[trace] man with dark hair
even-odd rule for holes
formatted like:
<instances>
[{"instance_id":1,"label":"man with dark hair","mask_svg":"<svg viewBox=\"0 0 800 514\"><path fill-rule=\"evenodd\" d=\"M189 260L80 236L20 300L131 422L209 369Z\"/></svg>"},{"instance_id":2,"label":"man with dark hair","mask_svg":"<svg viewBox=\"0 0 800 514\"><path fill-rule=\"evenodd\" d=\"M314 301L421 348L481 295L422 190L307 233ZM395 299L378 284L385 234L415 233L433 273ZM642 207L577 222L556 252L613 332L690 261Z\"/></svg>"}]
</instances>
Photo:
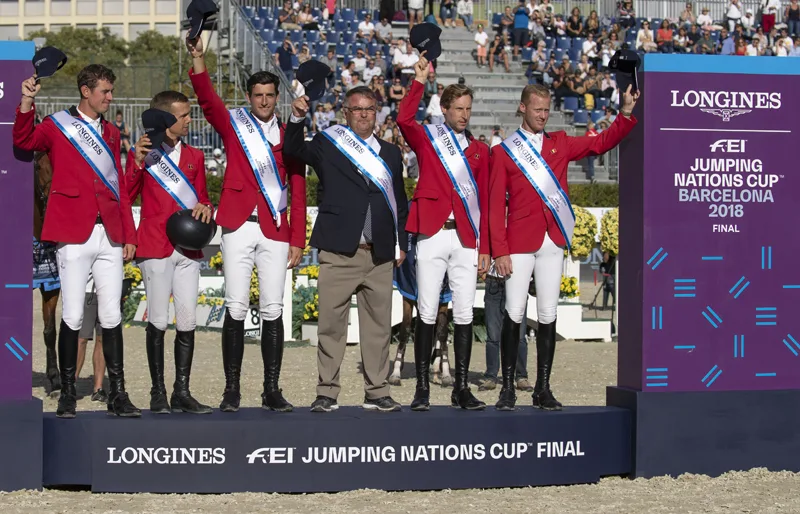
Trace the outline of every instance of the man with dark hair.
<instances>
[{"instance_id":1,"label":"man with dark hair","mask_svg":"<svg viewBox=\"0 0 800 514\"><path fill-rule=\"evenodd\" d=\"M489 151L487 145L476 140L466 128L470 120L473 92L467 85L451 84L443 91L440 102L446 123L421 126L414 120L428 75L429 65L423 53L415 67L416 78L399 108L397 123L407 142L415 152L419 161L420 175L410 211L407 230L418 235L417 249L418 315L414 346L417 384L412 410L429 411L429 368L441 285L446 273L453 293L455 380L451 400L451 406L469 410L484 410L485 404L473 396L468 385L468 373L473 340L473 308L478 274L487 273L490 261L487 216L487 202Z\"/></svg>"},{"instance_id":2,"label":"man with dark hair","mask_svg":"<svg viewBox=\"0 0 800 514\"><path fill-rule=\"evenodd\" d=\"M260 296L259 309L262 321L261 344L264 372L263 408L287 412L294 408L284 398L278 385L284 345L283 310L283 294L287 270L298 265L305 247L306 187L304 166L297 160L288 158L283 153L284 127L275 114L279 93L280 79L273 74L263 71L254 74L247 82L247 93L250 109L238 108L229 111L216 93L206 69L201 39L186 41L193 60L193 67L189 72L194 89L207 120L221 136L226 149L227 161L219 207L215 219L223 229L221 246L224 263L226 315L223 325L222 346L226 384L220 408L223 412L236 412L240 404L240 377L244 346L244 320L249 308L250 280L254 264L257 268ZM291 196L290 218L286 213L289 192Z\"/></svg>"},{"instance_id":3,"label":"man with dark hair","mask_svg":"<svg viewBox=\"0 0 800 514\"><path fill-rule=\"evenodd\" d=\"M13 129L13 143L22 150L46 152L53 166L53 177L41 240L58 243L57 255L63 302L61 327L58 336L58 352L62 387L57 410L57 417L74 418L76 413L75 377L79 332L82 327L86 285L91 272L97 286L98 314L103 334L102 344L110 383L108 402L108 413L124 417L137 417L142 414L131 402L124 388L123 357L123 339L120 304L123 275L123 262L133 258L136 248L136 232L124 175L120 163L120 135L118 129L103 118L112 101L115 77L111 69L93 63L78 74L78 86L81 98L77 106L48 116L42 123L34 127L35 112L34 99L42 87L34 76L22 82L22 96Z\"/></svg>"},{"instance_id":4,"label":"man with dark hair","mask_svg":"<svg viewBox=\"0 0 800 514\"><path fill-rule=\"evenodd\" d=\"M337 399L340 389L340 369L346 347L347 320L352 295L357 294L365 394L364 409L388 412L400 410L400 405L391 398L388 385L393 267L403 262L408 242L404 229L407 213L407 200L404 188L402 156L399 147L374 137L377 109L375 92L364 86L347 91L344 109L347 125L335 125L319 133L308 144L304 140L303 121L309 109L308 96L299 97L292 104L292 116L286 132L286 152L313 167L319 178L319 211L310 244L319 250L319 327L317 397L311 407L312 412L329 412L338 408Z\"/></svg>"},{"instance_id":5,"label":"man with dark hair","mask_svg":"<svg viewBox=\"0 0 800 514\"><path fill-rule=\"evenodd\" d=\"M170 215L182 209L192 209L193 218L209 223L212 217L213 209L208 197L205 174L205 160L203 152L185 143L191 121L189 99L183 94L174 90L157 93L151 102L151 108L170 113L176 122L167 128L161 146L153 147L147 134L143 135L129 153L126 172L127 192L132 203L141 193L142 201L142 217L138 230L139 245L136 256L142 274L148 303L146 337L146 349L152 385L150 407L153 413L187 412L197 414L211 413L211 408L198 402L189 392L189 383L195 340L196 312L202 251L193 251L173 246L167 237L165 228ZM169 319L170 296L173 296L176 327L174 350L176 376L171 397L168 403L164 381L164 341Z\"/></svg>"}]
</instances>

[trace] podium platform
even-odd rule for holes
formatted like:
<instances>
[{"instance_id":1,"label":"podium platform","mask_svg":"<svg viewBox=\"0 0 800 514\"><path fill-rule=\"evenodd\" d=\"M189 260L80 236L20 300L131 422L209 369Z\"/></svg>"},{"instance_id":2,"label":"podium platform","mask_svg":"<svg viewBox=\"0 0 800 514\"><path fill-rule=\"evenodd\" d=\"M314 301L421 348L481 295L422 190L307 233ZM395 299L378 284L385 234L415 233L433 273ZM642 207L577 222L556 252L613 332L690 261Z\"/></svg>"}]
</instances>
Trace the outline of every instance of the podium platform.
<instances>
[{"instance_id":1,"label":"podium platform","mask_svg":"<svg viewBox=\"0 0 800 514\"><path fill-rule=\"evenodd\" d=\"M482 412L470 412L443 406L424 412L380 413L347 406L331 413L312 413L306 408L290 413L276 413L250 407L231 414L218 412L201 416L183 414L153 415L147 410L139 420L109 417L103 412L81 412L72 420L57 419L52 412L44 415L44 486L83 485L99 492L204 493L243 492L331 492L370 488L386 490L426 490L596 483L602 476L627 474L631 468L631 412L616 407L570 407L561 412L544 412L526 405L513 412L498 412L492 407Z\"/></svg>"}]
</instances>

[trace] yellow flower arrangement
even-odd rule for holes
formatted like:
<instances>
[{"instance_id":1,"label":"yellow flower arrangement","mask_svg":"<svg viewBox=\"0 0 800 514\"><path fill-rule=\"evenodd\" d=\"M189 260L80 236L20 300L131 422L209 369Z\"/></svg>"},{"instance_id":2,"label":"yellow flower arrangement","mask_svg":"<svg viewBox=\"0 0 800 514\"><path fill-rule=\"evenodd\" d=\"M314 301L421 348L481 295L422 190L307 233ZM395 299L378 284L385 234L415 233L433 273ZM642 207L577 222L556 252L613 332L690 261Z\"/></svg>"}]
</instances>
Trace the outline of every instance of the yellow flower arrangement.
<instances>
[{"instance_id":1,"label":"yellow flower arrangement","mask_svg":"<svg viewBox=\"0 0 800 514\"><path fill-rule=\"evenodd\" d=\"M298 275L305 275L309 277L309 279L318 279L319 275L319 265L310 265L298 271Z\"/></svg>"},{"instance_id":2,"label":"yellow flower arrangement","mask_svg":"<svg viewBox=\"0 0 800 514\"><path fill-rule=\"evenodd\" d=\"M142 274L140 269L131 263L130 262L125 264L124 269L124 279L131 279L131 287L135 288L141 283L142 279Z\"/></svg>"},{"instance_id":3,"label":"yellow flower arrangement","mask_svg":"<svg viewBox=\"0 0 800 514\"><path fill-rule=\"evenodd\" d=\"M573 210L575 214L575 228L573 234L571 252L572 257L578 259L584 259L590 255L595 245L595 239L597 232L597 220L590 212L583 208L578 206L573 206Z\"/></svg>"},{"instance_id":4,"label":"yellow flower arrangement","mask_svg":"<svg viewBox=\"0 0 800 514\"><path fill-rule=\"evenodd\" d=\"M221 270L223 266L223 261L221 251L218 251L216 255L215 255L210 259L209 264L212 269Z\"/></svg>"},{"instance_id":5,"label":"yellow flower arrangement","mask_svg":"<svg viewBox=\"0 0 800 514\"><path fill-rule=\"evenodd\" d=\"M302 254L307 255L310 251L311 247L307 244L310 240L313 228L311 217L307 213L306 218L306 226L305 235L306 245Z\"/></svg>"},{"instance_id":6,"label":"yellow flower arrangement","mask_svg":"<svg viewBox=\"0 0 800 514\"><path fill-rule=\"evenodd\" d=\"M619 208L615 208L605 213L601 219L600 242L602 251L607 252L613 255L618 255L619 249Z\"/></svg>"},{"instance_id":7,"label":"yellow flower arrangement","mask_svg":"<svg viewBox=\"0 0 800 514\"><path fill-rule=\"evenodd\" d=\"M257 274L257 270L254 266L251 276L250 285L250 305L258 305L260 296L259 287L259 283Z\"/></svg>"},{"instance_id":8,"label":"yellow flower arrangement","mask_svg":"<svg viewBox=\"0 0 800 514\"><path fill-rule=\"evenodd\" d=\"M561 280L560 291L560 297L565 298L573 298L579 295L579 290L578 279L575 277L570 277L562 276Z\"/></svg>"},{"instance_id":9,"label":"yellow flower arrangement","mask_svg":"<svg viewBox=\"0 0 800 514\"><path fill-rule=\"evenodd\" d=\"M306 302L304 306L303 319L305 321L314 322L318 320L319 314L319 298L318 294L314 294L313 301Z\"/></svg>"}]
</instances>

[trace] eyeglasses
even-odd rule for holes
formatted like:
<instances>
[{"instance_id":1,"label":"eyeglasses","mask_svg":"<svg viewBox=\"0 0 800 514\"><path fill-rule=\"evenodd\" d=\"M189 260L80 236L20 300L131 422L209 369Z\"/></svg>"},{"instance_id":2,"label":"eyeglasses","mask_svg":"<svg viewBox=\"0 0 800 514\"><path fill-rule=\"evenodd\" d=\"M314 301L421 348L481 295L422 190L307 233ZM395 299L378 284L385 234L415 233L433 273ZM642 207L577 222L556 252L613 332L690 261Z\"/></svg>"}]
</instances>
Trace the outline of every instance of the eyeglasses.
<instances>
[{"instance_id":1,"label":"eyeglasses","mask_svg":"<svg viewBox=\"0 0 800 514\"><path fill-rule=\"evenodd\" d=\"M346 107L347 110L356 115L360 115L365 112L367 115L374 115L377 111L376 107L371 107Z\"/></svg>"}]
</instances>

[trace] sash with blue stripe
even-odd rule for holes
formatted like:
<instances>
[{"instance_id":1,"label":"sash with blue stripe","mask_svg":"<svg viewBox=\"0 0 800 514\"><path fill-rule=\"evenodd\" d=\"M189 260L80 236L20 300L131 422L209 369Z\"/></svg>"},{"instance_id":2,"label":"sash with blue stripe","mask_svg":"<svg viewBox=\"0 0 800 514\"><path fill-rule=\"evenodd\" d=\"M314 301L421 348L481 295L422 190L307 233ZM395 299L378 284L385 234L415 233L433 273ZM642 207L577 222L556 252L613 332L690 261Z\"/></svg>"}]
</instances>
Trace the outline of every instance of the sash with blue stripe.
<instances>
[{"instance_id":1,"label":"sash with blue stripe","mask_svg":"<svg viewBox=\"0 0 800 514\"><path fill-rule=\"evenodd\" d=\"M569 248L570 248L575 225L575 216L568 196L561 186L552 170L540 154L521 130L518 130L501 143L502 147L519 168L525 177L531 184L551 212L562 233Z\"/></svg>"},{"instance_id":2,"label":"sash with blue stripe","mask_svg":"<svg viewBox=\"0 0 800 514\"><path fill-rule=\"evenodd\" d=\"M81 119L73 116L66 110L49 115L51 119L68 140L92 168L101 180L109 189L118 202L120 197L117 166L113 153L101 136L96 132L92 126Z\"/></svg>"},{"instance_id":3,"label":"sash with blue stripe","mask_svg":"<svg viewBox=\"0 0 800 514\"><path fill-rule=\"evenodd\" d=\"M398 219L396 199L394 190L392 173L385 161L371 148L369 144L348 127L341 125L335 125L324 130L322 134L336 146L360 172L364 176L372 182L382 193L389 207L393 217L395 233L395 258L399 260L400 256L398 233Z\"/></svg>"},{"instance_id":4,"label":"sash with blue stripe","mask_svg":"<svg viewBox=\"0 0 800 514\"><path fill-rule=\"evenodd\" d=\"M436 152L465 208L469 220L477 241L480 236L480 209L477 185L467 159L451 129L443 124L434 125L425 125L426 134ZM481 247L478 240L477 248Z\"/></svg>"},{"instance_id":5,"label":"sash with blue stripe","mask_svg":"<svg viewBox=\"0 0 800 514\"><path fill-rule=\"evenodd\" d=\"M270 145L258 123L249 111L244 108L237 108L229 111L233 128L250 163L257 182L276 223L280 228L281 213L285 212L287 207L287 187L282 183L276 161Z\"/></svg>"},{"instance_id":6,"label":"sash with blue stripe","mask_svg":"<svg viewBox=\"0 0 800 514\"><path fill-rule=\"evenodd\" d=\"M199 200L196 191L190 182L180 169L162 148L156 148L149 153L145 158L145 166L147 171L156 181L178 204L183 209L193 209Z\"/></svg>"}]
</instances>

